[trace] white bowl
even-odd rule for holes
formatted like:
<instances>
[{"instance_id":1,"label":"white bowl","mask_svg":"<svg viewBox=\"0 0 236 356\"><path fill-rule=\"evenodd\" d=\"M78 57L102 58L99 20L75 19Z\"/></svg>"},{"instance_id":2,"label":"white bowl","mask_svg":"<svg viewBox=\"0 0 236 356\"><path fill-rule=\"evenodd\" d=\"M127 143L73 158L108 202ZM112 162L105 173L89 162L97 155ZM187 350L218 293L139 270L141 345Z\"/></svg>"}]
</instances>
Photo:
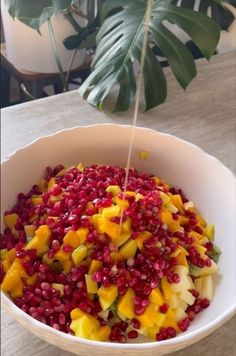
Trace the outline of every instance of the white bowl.
<instances>
[{"instance_id":1,"label":"white bowl","mask_svg":"<svg viewBox=\"0 0 236 356\"><path fill-rule=\"evenodd\" d=\"M197 147L173 136L142 128L136 128L132 156L131 165L139 170L157 174L171 184L182 188L186 194L196 205L209 222L214 223L216 228L216 235L215 239L222 251L219 264L220 276L216 282L215 297L210 307L199 315L188 330L175 338L161 342L148 342L120 344L92 341L79 338L59 332L39 322L23 312L2 292L2 303L4 307L11 316L27 329L43 339L61 348L79 355L111 355L119 355L124 354L144 356L154 354L161 355L181 349L203 338L224 323L236 312L236 281L235 274L236 270L235 207L235 177L223 164ZM67 167L81 161L87 166L93 163L104 164L115 164L121 166L126 166L129 141L133 128L129 126L107 125L95 125L62 131L50 136L40 138L29 145L19 150L2 164L2 212L8 209L14 204L17 192L25 192L40 179L46 166L54 166L61 163ZM139 159L138 153L144 149L150 152L149 158L143 161Z\"/></svg>"}]
</instances>

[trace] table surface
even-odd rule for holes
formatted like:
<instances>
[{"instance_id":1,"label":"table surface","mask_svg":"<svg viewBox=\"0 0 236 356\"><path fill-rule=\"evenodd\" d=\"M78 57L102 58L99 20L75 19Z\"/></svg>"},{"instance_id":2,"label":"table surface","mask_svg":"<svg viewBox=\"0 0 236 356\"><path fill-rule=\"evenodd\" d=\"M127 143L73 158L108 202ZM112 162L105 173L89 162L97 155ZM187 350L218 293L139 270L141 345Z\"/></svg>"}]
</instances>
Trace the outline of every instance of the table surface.
<instances>
[{"instance_id":1,"label":"table surface","mask_svg":"<svg viewBox=\"0 0 236 356\"><path fill-rule=\"evenodd\" d=\"M205 60L196 61L199 72L198 76L185 92L179 88L170 70L166 70L168 81L168 97L165 104L144 114L139 113L138 125L169 133L196 144L219 159L235 173L236 168L236 52L215 56L209 63ZM69 93L59 95L3 109L2 114L2 159L6 157L21 146L30 143L37 137L50 134L62 129L77 126L82 126L97 123L105 123L132 124L132 113L118 115L99 112L80 99L78 92L74 91ZM25 330L3 312L2 317L2 356L63 356L70 356L71 354L48 344ZM210 356L232 356L236 354L236 315L223 326L205 339L184 350L171 354L173 356L199 356L203 354Z\"/></svg>"}]
</instances>

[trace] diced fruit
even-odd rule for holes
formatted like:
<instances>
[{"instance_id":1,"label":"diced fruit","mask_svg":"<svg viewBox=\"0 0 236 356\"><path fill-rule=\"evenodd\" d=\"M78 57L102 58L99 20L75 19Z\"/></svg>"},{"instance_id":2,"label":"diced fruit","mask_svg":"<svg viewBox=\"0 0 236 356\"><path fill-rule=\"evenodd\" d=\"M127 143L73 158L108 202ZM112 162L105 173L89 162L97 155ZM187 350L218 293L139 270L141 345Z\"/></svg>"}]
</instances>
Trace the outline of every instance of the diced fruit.
<instances>
[{"instance_id":1,"label":"diced fruit","mask_svg":"<svg viewBox=\"0 0 236 356\"><path fill-rule=\"evenodd\" d=\"M143 245L144 241L149 240L147 239L151 238L152 234L148 231L144 231L140 233L139 233L138 237L135 240L139 249L141 250L143 247Z\"/></svg>"},{"instance_id":2,"label":"diced fruit","mask_svg":"<svg viewBox=\"0 0 236 356\"><path fill-rule=\"evenodd\" d=\"M174 194L176 195L172 195L171 199L174 205L177 207L181 214L183 214L185 209L184 206L181 196L178 194Z\"/></svg>"},{"instance_id":3,"label":"diced fruit","mask_svg":"<svg viewBox=\"0 0 236 356\"><path fill-rule=\"evenodd\" d=\"M181 303L181 302L177 294L172 294L172 296L168 299L168 303L171 308L178 308Z\"/></svg>"},{"instance_id":4,"label":"diced fruit","mask_svg":"<svg viewBox=\"0 0 236 356\"><path fill-rule=\"evenodd\" d=\"M172 286L167 280L165 276L163 279L162 277L161 284L162 292L164 296L165 299L167 300L171 297L173 293L172 288Z\"/></svg>"},{"instance_id":5,"label":"diced fruit","mask_svg":"<svg viewBox=\"0 0 236 356\"><path fill-rule=\"evenodd\" d=\"M25 233L27 238L33 238L35 234L35 231L36 229L34 225L25 225L24 227Z\"/></svg>"},{"instance_id":6,"label":"diced fruit","mask_svg":"<svg viewBox=\"0 0 236 356\"><path fill-rule=\"evenodd\" d=\"M180 282L176 283L172 283L171 286L172 291L176 293L177 292L181 292L187 290L191 287L191 285L187 277L185 276L180 276Z\"/></svg>"},{"instance_id":7,"label":"diced fruit","mask_svg":"<svg viewBox=\"0 0 236 356\"><path fill-rule=\"evenodd\" d=\"M188 316L187 313L185 313L184 309L180 307L177 307L175 310L174 308L175 318L177 322L184 319Z\"/></svg>"},{"instance_id":8,"label":"diced fruit","mask_svg":"<svg viewBox=\"0 0 236 356\"><path fill-rule=\"evenodd\" d=\"M208 298L207 299L210 301L214 300L213 299L214 290L213 285L213 281L212 276L205 276L203 277L202 277L195 279L194 284L196 289L199 293L199 297L202 299Z\"/></svg>"},{"instance_id":9,"label":"diced fruit","mask_svg":"<svg viewBox=\"0 0 236 356\"><path fill-rule=\"evenodd\" d=\"M149 297L150 304L151 303L155 304L159 306L160 306L164 304L164 299L161 292L158 288L154 288L156 289L153 289Z\"/></svg>"},{"instance_id":10,"label":"diced fruit","mask_svg":"<svg viewBox=\"0 0 236 356\"><path fill-rule=\"evenodd\" d=\"M34 274L26 279L27 284L30 285L35 285L36 281L37 283L38 277L38 273L34 273Z\"/></svg>"},{"instance_id":11,"label":"diced fruit","mask_svg":"<svg viewBox=\"0 0 236 356\"><path fill-rule=\"evenodd\" d=\"M204 255L207 250L206 248L200 245L194 244L192 245L195 249L200 255Z\"/></svg>"},{"instance_id":12,"label":"diced fruit","mask_svg":"<svg viewBox=\"0 0 236 356\"><path fill-rule=\"evenodd\" d=\"M137 249L137 244L135 240L131 239L129 240L119 248L119 253L123 258L127 259L131 257L134 257L136 253Z\"/></svg>"},{"instance_id":13,"label":"diced fruit","mask_svg":"<svg viewBox=\"0 0 236 356\"><path fill-rule=\"evenodd\" d=\"M152 340L156 340L156 334L159 333L160 329L160 327L156 325L152 326L154 327L148 328L148 334L149 338L154 339Z\"/></svg>"},{"instance_id":14,"label":"diced fruit","mask_svg":"<svg viewBox=\"0 0 236 356\"><path fill-rule=\"evenodd\" d=\"M14 213L12 214L8 214L4 215L4 222L6 226L7 227L11 230L15 225L19 217L18 214Z\"/></svg>"},{"instance_id":15,"label":"diced fruit","mask_svg":"<svg viewBox=\"0 0 236 356\"><path fill-rule=\"evenodd\" d=\"M120 216L121 208L119 206L115 205L114 206L106 207L108 208L103 208L102 214L102 218L104 218L108 219L112 217Z\"/></svg>"},{"instance_id":16,"label":"diced fruit","mask_svg":"<svg viewBox=\"0 0 236 356\"><path fill-rule=\"evenodd\" d=\"M93 280L91 275L87 274L86 273L85 277L87 292L88 293L97 293L98 289L98 287L97 282Z\"/></svg>"},{"instance_id":17,"label":"diced fruit","mask_svg":"<svg viewBox=\"0 0 236 356\"><path fill-rule=\"evenodd\" d=\"M42 201L42 197L40 196L33 196L31 199L33 205L39 205Z\"/></svg>"},{"instance_id":18,"label":"diced fruit","mask_svg":"<svg viewBox=\"0 0 236 356\"><path fill-rule=\"evenodd\" d=\"M77 164L76 168L81 172L85 171L84 170L84 167L82 163L80 162L81 163Z\"/></svg>"},{"instance_id":19,"label":"diced fruit","mask_svg":"<svg viewBox=\"0 0 236 356\"><path fill-rule=\"evenodd\" d=\"M116 285L112 285L107 287L102 286L98 289L97 293L99 297L99 301L101 306L103 310L105 310L110 307L110 305L114 302L118 295L118 288Z\"/></svg>"},{"instance_id":20,"label":"diced fruit","mask_svg":"<svg viewBox=\"0 0 236 356\"><path fill-rule=\"evenodd\" d=\"M126 200L121 199L117 196L113 198L114 204L115 202L117 206L118 205L121 209L125 209L129 206L129 202Z\"/></svg>"},{"instance_id":21,"label":"diced fruit","mask_svg":"<svg viewBox=\"0 0 236 356\"><path fill-rule=\"evenodd\" d=\"M117 185L111 185L106 188L106 192L111 193L115 196L120 192L121 192L121 190L119 186Z\"/></svg>"},{"instance_id":22,"label":"diced fruit","mask_svg":"<svg viewBox=\"0 0 236 356\"><path fill-rule=\"evenodd\" d=\"M146 160L149 156L150 153L147 151L140 151L139 156L140 159L142 160Z\"/></svg>"},{"instance_id":23,"label":"diced fruit","mask_svg":"<svg viewBox=\"0 0 236 356\"><path fill-rule=\"evenodd\" d=\"M100 326L97 331L93 332L90 337L92 340L103 341L107 341L109 338L109 336L111 332L111 328L107 325L103 326Z\"/></svg>"},{"instance_id":24,"label":"diced fruit","mask_svg":"<svg viewBox=\"0 0 236 356\"><path fill-rule=\"evenodd\" d=\"M180 220L174 220L171 213L165 208L163 206L160 210L159 214L161 219L163 223L167 225L170 230L174 232L179 230L180 226Z\"/></svg>"},{"instance_id":25,"label":"diced fruit","mask_svg":"<svg viewBox=\"0 0 236 356\"><path fill-rule=\"evenodd\" d=\"M90 337L100 326L100 322L99 324L98 320L91 316L87 315L85 315L78 319L72 321L71 325L70 323L70 328L74 331L75 335L84 338L90 338Z\"/></svg>"},{"instance_id":26,"label":"diced fruit","mask_svg":"<svg viewBox=\"0 0 236 356\"><path fill-rule=\"evenodd\" d=\"M87 258L87 246L86 246L82 244L80 246L75 249L72 253L72 259L76 267L77 266L78 266L83 259L85 259L86 256Z\"/></svg>"},{"instance_id":27,"label":"diced fruit","mask_svg":"<svg viewBox=\"0 0 236 356\"><path fill-rule=\"evenodd\" d=\"M74 248L77 248L80 244L80 238L76 231L72 231L72 230L67 232L63 239L63 243L70 246Z\"/></svg>"},{"instance_id":28,"label":"diced fruit","mask_svg":"<svg viewBox=\"0 0 236 356\"><path fill-rule=\"evenodd\" d=\"M153 327L153 326L155 322L155 317L157 313L157 306L154 304L149 304L146 308L143 314L136 316L136 319L140 321L142 327Z\"/></svg>"},{"instance_id":29,"label":"diced fruit","mask_svg":"<svg viewBox=\"0 0 236 356\"><path fill-rule=\"evenodd\" d=\"M170 256L172 257L176 257L180 254L182 254L188 256L189 254L187 250L183 247L182 246L178 246L176 250L173 252L172 252Z\"/></svg>"},{"instance_id":30,"label":"diced fruit","mask_svg":"<svg viewBox=\"0 0 236 356\"><path fill-rule=\"evenodd\" d=\"M163 192L161 192L159 193L163 203L163 205L169 204L171 200L170 196L169 196Z\"/></svg>"},{"instance_id":31,"label":"diced fruit","mask_svg":"<svg viewBox=\"0 0 236 356\"><path fill-rule=\"evenodd\" d=\"M121 236L118 236L115 240L114 238L113 242L117 247L120 247L122 245L130 238L131 234L130 232L124 232L119 235Z\"/></svg>"},{"instance_id":32,"label":"diced fruit","mask_svg":"<svg viewBox=\"0 0 236 356\"><path fill-rule=\"evenodd\" d=\"M214 240L214 231L215 229L213 224L208 225L204 230L203 233L204 237L205 236L210 240Z\"/></svg>"},{"instance_id":33,"label":"diced fruit","mask_svg":"<svg viewBox=\"0 0 236 356\"><path fill-rule=\"evenodd\" d=\"M132 319L135 317L134 310L133 298L135 294L134 295L134 291L130 288L128 288L128 289L124 295L120 297L117 307L118 311L127 317L127 318Z\"/></svg>"},{"instance_id":34,"label":"diced fruit","mask_svg":"<svg viewBox=\"0 0 236 356\"><path fill-rule=\"evenodd\" d=\"M130 218L127 218L121 225L121 231L125 233L125 232L129 232L131 231L132 221Z\"/></svg>"},{"instance_id":35,"label":"diced fruit","mask_svg":"<svg viewBox=\"0 0 236 356\"><path fill-rule=\"evenodd\" d=\"M101 218L101 219L97 221L98 225L99 225L99 229L101 233L105 233L111 237L111 239L115 239L119 237L119 224L114 223L108 220Z\"/></svg>"},{"instance_id":36,"label":"diced fruit","mask_svg":"<svg viewBox=\"0 0 236 356\"><path fill-rule=\"evenodd\" d=\"M72 310L70 314L72 320L75 320L81 318L81 317L86 315L86 313L81 310L82 309L76 308Z\"/></svg>"},{"instance_id":37,"label":"diced fruit","mask_svg":"<svg viewBox=\"0 0 236 356\"><path fill-rule=\"evenodd\" d=\"M89 229L86 227L80 227L76 232L79 237L81 245L82 243L83 245L86 240L89 232Z\"/></svg>"},{"instance_id":38,"label":"diced fruit","mask_svg":"<svg viewBox=\"0 0 236 356\"><path fill-rule=\"evenodd\" d=\"M206 276L214 274L218 272L218 268L217 264L213 261L211 260L211 267L205 266L201 268L197 266L190 263L189 264L189 272L191 276L197 277Z\"/></svg>"},{"instance_id":39,"label":"diced fruit","mask_svg":"<svg viewBox=\"0 0 236 356\"><path fill-rule=\"evenodd\" d=\"M154 321L155 325L159 326L157 327L162 327L166 318L166 314L165 314L158 312L155 315L155 319Z\"/></svg>"},{"instance_id":40,"label":"diced fruit","mask_svg":"<svg viewBox=\"0 0 236 356\"><path fill-rule=\"evenodd\" d=\"M53 189L53 187L56 183L56 180L53 176L49 181L48 184L48 189L49 191L52 187Z\"/></svg>"},{"instance_id":41,"label":"diced fruit","mask_svg":"<svg viewBox=\"0 0 236 356\"><path fill-rule=\"evenodd\" d=\"M59 291L61 296L65 295L64 294L64 285L62 284L56 283L52 283L52 288L54 288L54 289Z\"/></svg>"},{"instance_id":42,"label":"diced fruit","mask_svg":"<svg viewBox=\"0 0 236 356\"><path fill-rule=\"evenodd\" d=\"M24 284L22 281L23 280L19 280L17 284L14 288L14 289L10 291L11 298L13 299L18 298L23 296L23 292Z\"/></svg>"},{"instance_id":43,"label":"diced fruit","mask_svg":"<svg viewBox=\"0 0 236 356\"><path fill-rule=\"evenodd\" d=\"M205 220L201 214L200 214L198 210L194 208L190 208L189 211L194 212L196 215L196 217L198 221L200 226L204 228L208 225L207 224Z\"/></svg>"},{"instance_id":44,"label":"diced fruit","mask_svg":"<svg viewBox=\"0 0 236 356\"><path fill-rule=\"evenodd\" d=\"M89 269L89 274L92 274L97 271L102 267L102 263L101 261L92 259L91 262Z\"/></svg>"},{"instance_id":45,"label":"diced fruit","mask_svg":"<svg viewBox=\"0 0 236 356\"><path fill-rule=\"evenodd\" d=\"M187 290L180 292L179 295L180 299L187 303L189 305L193 305L195 301L195 299L193 295Z\"/></svg>"}]
</instances>

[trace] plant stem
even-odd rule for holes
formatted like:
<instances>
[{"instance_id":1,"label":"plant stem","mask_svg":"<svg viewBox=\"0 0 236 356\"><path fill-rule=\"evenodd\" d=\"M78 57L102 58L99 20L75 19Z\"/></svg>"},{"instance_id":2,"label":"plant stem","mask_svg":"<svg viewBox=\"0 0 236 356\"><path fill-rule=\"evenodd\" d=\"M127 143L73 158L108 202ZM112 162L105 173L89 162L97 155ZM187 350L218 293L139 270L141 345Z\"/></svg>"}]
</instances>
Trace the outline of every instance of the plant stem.
<instances>
[{"instance_id":1,"label":"plant stem","mask_svg":"<svg viewBox=\"0 0 236 356\"><path fill-rule=\"evenodd\" d=\"M62 66L58 51L57 45L56 44L55 37L52 24L51 21L51 19L48 19L48 25L51 42L53 50L54 55L58 69L59 75L63 85L63 92L68 91L68 84L65 79L65 75Z\"/></svg>"},{"instance_id":2,"label":"plant stem","mask_svg":"<svg viewBox=\"0 0 236 356\"><path fill-rule=\"evenodd\" d=\"M65 80L68 85L69 78L71 71L74 60L78 51L78 49L75 49L71 57L71 58L67 71L65 79Z\"/></svg>"}]
</instances>

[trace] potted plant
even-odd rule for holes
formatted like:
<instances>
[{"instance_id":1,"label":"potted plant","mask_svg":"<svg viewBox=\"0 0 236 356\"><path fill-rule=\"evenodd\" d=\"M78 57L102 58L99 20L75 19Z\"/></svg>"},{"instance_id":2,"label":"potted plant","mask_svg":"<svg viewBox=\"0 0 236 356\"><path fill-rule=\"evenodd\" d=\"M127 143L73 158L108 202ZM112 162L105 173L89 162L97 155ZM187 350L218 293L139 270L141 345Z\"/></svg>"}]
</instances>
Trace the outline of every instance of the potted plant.
<instances>
[{"instance_id":1,"label":"potted plant","mask_svg":"<svg viewBox=\"0 0 236 356\"><path fill-rule=\"evenodd\" d=\"M176 0L153 0L151 19L147 25L144 20L146 11L147 0L106 0L99 3L97 15L92 16L84 28L80 28L77 34L68 36L64 41L65 47L69 50L77 50L83 48L95 48L95 53L92 65L92 72L79 89L81 96L86 99L88 103L102 109L104 100L114 88L118 87L114 111L127 111L133 102L136 92L136 85L134 69L134 63L140 63L141 53L141 47L145 26L148 25L148 43L142 76L144 84L145 110L148 110L164 102L167 92L167 87L165 75L159 62L158 50L164 55L180 85L185 89L196 75L196 66L191 52L175 34L174 26L183 30L192 40L194 44L206 59L210 59L216 49L220 36L220 28L215 21L205 14L210 8L219 12L224 11L222 0L200 0L201 3L205 4L204 13L195 11L191 8L186 8L186 1L182 1L179 7ZM26 24L39 30L41 24L63 9L76 5L79 10L78 1L69 0L51 1L36 1L42 5L39 13L37 26L33 26L33 18L27 19ZM7 4L11 3L15 11L14 3L21 4L31 0L6 0ZM12 13L10 5L8 9L12 16L20 19L17 12ZM44 5L49 2L51 4L50 11ZM62 70L59 59L57 59L59 71Z\"/></svg>"}]
</instances>

